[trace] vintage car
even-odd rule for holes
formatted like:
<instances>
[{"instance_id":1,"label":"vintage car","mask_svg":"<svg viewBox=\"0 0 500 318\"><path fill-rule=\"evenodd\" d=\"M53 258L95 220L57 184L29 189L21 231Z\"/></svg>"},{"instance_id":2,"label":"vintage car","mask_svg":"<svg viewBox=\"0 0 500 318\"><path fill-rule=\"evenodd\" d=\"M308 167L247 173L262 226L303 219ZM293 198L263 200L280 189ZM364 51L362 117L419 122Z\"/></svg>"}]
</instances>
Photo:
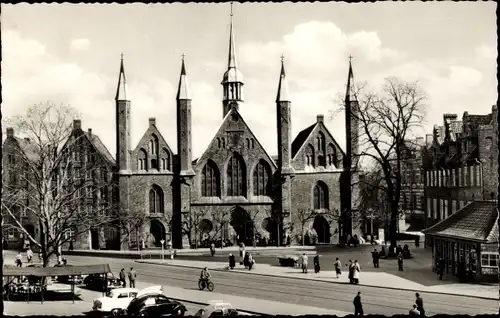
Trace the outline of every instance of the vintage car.
<instances>
[{"instance_id":1,"label":"vintage car","mask_svg":"<svg viewBox=\"0 0 500 318\"><path fill-rule=\"evenodd\" d=\"M89 275L84 278L83 283L87 289L95 290L100 291L108 291L117 288L121 288L122 286L118 279L111 273L107 273L105 278L103 274L93 274Z\"/></svg>"},{"instance_id":2,"label":"vintage car","mask_svg":"<svg viewBox=\"0 0 500 318\"><path fill-rule=\"evenodd\" d=\"M153 286L140 290L133 288L123 288L113 289L107 292L106 296L98 298L93 301L93 311L105 314L109 313L114 316L123 314L131 302L137 297L141 297L142 295L157 294L163 293L162 286Z\"/></svg>"},{"instance_id":3,"label":"vintage car","mask_svg":"<svg viewBox=\"0 0 500 318\"><path fill-rule=\"evenodd\" d=\"M221 301L212 301L205 307L199 310L195 315L195 317L205 318L209 318L223 316L234 316L239 314L237 310L233 308L231 304Z\"/></svg>"},{"instance_id":4,"label":"vintage car","mask_svg":"<svg viewBox=\"0 0 500 318\"><path fill-rule=\"evenodd\" d=\"M183 316L187 310L185 306L179 302L174 300L170 299L161 293L145 293L140 295L138 294L136 298L131 301L128 307L122 314L126 314L128 316L150 316L154 317L167 316Z\"/></svg>"}]
</instances>

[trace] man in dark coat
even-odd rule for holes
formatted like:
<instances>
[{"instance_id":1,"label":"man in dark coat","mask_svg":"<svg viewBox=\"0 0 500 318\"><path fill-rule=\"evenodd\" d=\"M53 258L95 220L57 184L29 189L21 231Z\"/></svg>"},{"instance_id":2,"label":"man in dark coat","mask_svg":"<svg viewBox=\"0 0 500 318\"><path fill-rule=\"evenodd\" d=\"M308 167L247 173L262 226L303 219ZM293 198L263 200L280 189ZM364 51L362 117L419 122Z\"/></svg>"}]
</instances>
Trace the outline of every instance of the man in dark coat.
<instances>
[{"instance_id":1,"label":"man in dark coat","mask_svg":"<svg viewBox=\"0 0 500 318\"><path fill-rule=\"evenodd\" d=\"M415 293L416 297L415 304L417 305L417 309L420 313L420 316L425 316L425 313L423 301L422 297L420 297L419 293Z\"/></svg>"},{"instance_id":2,"label":"man in dark coat","mask_svg":"<svg viewBox=\"0 0 500 318\"><path fill-rule=\"evenodd\" d=\"M379 268L379 260L380 256L378 251L376 250L378 249L374 249L374 251L372 253L372 257L374 268Z\"/></svg>"},{"instance_id":3,"label":"man in dark coat","mask_svg":"<svg viewBox=\"0 0 500 318\"><path fill-rule=\"evenodd\" d=\"M352 260L349 260L349 264L345 265L348 266L348 274L349 282L351 285L354 281L353 274L354 274L353 270L354 272L354 262L353 264Z\"/></svg>"},{"instance_id":4,"label":"man in dark coat","mask_svg":"<svg viewBox=\"0 0 500 318\"><path fill-rule=\"evenodd\" d=\"M126 269L122 268L119 274L119 279L123 287L126 287L126 277L125 270Z\"/></svg>"},{"instance_id":5,"label":"man in dark coat","mask_svg":"<svg viewBox=\"0 0 500 318\"><path fill-rule=\"evenodd\" d=\"M353 303L354 305L354 315L357 316L363 316L363 309L361 299L361 292L358 292L354 299Z\"/></svg>"},{"instance_id":6,"label":"man in dark coat","mask_svg":"<svg viewBox=\"0 0 500 318\"><path fill-rule=\"evenodd\" d=\"M445 263L443 259L441 257L438 262L438 268L439 280L442 280L444 272L445 267Z\"/></svg>"},{"instance_id":7,"label":"man in dark coat","mask_svg":"<svg viewBox=\"0 0 500 318\"><path fill-rule=\"evenodd\" d=\"M319 255L320 254L316 254L316 255L313 260L314 265L314 269L315 273L319 273L320 272Z\"/></svg>"}]
</instances>

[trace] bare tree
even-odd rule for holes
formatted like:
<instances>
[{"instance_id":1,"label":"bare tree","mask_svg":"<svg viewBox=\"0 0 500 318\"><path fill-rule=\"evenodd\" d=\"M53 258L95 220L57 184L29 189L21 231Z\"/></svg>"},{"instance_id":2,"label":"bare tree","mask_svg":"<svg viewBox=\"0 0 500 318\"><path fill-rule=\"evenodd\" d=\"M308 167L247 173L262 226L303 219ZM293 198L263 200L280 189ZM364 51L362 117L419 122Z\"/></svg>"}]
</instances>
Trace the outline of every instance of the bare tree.
<instances>
[{"instance_id":1,"label":"bare tree","mask_svg":"<svg viewBox=\"0 0 500 318\"><path fill-rule=\"evenodd\" d=\"M189 245L192 246L193 242L192 236L194 235L194 240L195 248L199 247L198 246L198 233L200 223L206 213L204 210L192 209L189 214L184 215L184 220L182 224L182 230L183 234L188 236Z\"/></svg>"},{"instance_id":2,"label":"bare tree","mask_svg":"<svg viewBox=\"0 0 500 318\"><path fill-rule=\"evenodd\" d=\"M213 213L212 215L212 219L215 223L215 226L214 237L218 235L220 232L221 238L222 243L221 245L221 249L224 245L224 240L229 238L227 238L223 237L224 232L223 230L226 225L230 223L231 217L231 210L227 208L222 208Z\"/></svg>"},{"instance_id":3,"label":"bare tree","mask_svg":"<svg viewBox=\"0 0 500 318\"><path fill-rule=\"evenodd\" d=\"M369 92L364 88L358 89L355 93L357 107L346 107L343 102L343 109L349 109L355 122L359 123L359 131L358 135L359 151L353 155L359 158L364 156L374 163L374 170L380 170L384 183L373 185L385 194L389 202L390 218L389 231L391 250L397 245L396 238L398 217L400 213L399 204L401 192L401 182L402 146L405 140L413 134L416 128L420 128L425 116L426 105L425 104L426 96L417 83L405 82L396 78L387 78L380 92L376 93Z\"/></svg>"},{"instance_id":4,"label":"bare tree","mask_svg":"<svg viewBox=\"0 0 500 318\"><path fill-rule=\"evenodd\" d=\"M114 184L110 175L111 171L88 139L91 138L79 129L73 129L71 120L77 116L75 112L70 106L57 106L49 102L32 106L24 116L13 117L8 121L25 139L13 137L7 139L3 147L4 153L9 156L7 169L10 181L3 185L2 216L8 220L3 225L3 229L13 228L21 233L40 249L43 266L47 266L52 255L56 255L60 260L63 243L72 241L79 235L112 223L116 215L112 199ZM39 226L39 236L28 230L24 218Z\"/></svg>"},{"instance_id":5,"label":"bare tree","mask_svg":"<svg viewBox=\"0 0 500 318\"><path fill-rule=\"evenodd\" d=\"M123 243L127 242L129 247L135 243L136 248L138 251L141 247L141 242L146 241L146 237L142 237L142 233L141 229L146 225L147 225L149 220L148 215L141 210L135 209L130 210L128 215L124 216L121 216L116 228L117 230L121 231L120 239L120 243ZM131 241L134 240L134 242Z\"/></svg>"},{"instance_id":6,"label":"bare tree","mask_svg":"<svg viewBox=\"0 0 500 318\"><path fill-rule=\"evenodd\" d=\"M301 227L301 238L302 244L304 247L305 241L305 228L308 222L313 219L316 215L315 211L312 209L298 209L297 212L296 216L299 223Z\"/></svg>"}]
</instances>

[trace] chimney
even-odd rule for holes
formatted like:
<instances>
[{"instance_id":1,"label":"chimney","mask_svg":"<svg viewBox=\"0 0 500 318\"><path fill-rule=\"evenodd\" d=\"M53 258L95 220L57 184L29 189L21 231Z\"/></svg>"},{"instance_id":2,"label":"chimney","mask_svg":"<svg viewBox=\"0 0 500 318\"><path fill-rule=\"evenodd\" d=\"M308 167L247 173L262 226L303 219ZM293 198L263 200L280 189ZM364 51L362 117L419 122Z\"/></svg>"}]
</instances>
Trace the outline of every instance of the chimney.
<instances>
[{"instance_id":1,"label":"chimney","mask_svg":"<svg viewBox=\"0 0 500 318\"><path fill-rule=\"evenodd\" d=\"M73 129L81 129L81 120L79 119L77 119L73 121Z\"/></svg>"},{"instance_id":2,"label":"chimney","mask_svg":"<svg viewBox=\"0 0 500 318\"><path fill-rule=\"evenodd\" d=\"M6 129L7 137L14 137L14 129L10 127Z\"/></svg>"},{"instance_id":3,"label":"chimney","mask_svg":"<svg viewBox=\"0 0 500 318\"><path fill-rule=\"evenodd\" d=\"M324 115L322 114L318 114L317 117L317 123L323 123L324 121Z\"/></svg>"},{"instance_id":4,"label":"chimney","mask_svg":"<svg viewBox=\"0 0 500 318\"><path fill-rule=\"evenodd\" d=\"M152 118L149 118L149 125L152 126L156 126L156 119L154 117L150 117Z\"/></svg>"},{"instance_id":5,"label":"chimney","mask_svg":"<svg viewBox=\"0 0 500 318\"><path fill-rule=\"evenodd\" d=\"M90 128L89 127L88 132L89 136L92 136L92 129Z\"/></svg>"}]
</instances>

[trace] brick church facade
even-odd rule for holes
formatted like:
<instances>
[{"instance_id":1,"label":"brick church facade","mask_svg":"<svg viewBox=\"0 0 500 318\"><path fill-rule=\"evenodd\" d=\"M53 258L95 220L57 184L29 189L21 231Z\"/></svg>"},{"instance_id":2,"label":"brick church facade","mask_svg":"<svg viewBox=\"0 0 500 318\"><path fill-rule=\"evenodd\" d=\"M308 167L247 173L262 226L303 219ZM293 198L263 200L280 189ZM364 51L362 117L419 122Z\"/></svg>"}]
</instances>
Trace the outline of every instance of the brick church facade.
<instances>
[{"instance_id":1,"label":"brick church facade","mask_svg":"<svg viewBox=\"0 0 500 318\"><path fill-rule=\"evenodd\" d=\"M257 240L269 244L297 243L302 237L302 227L309 243L334 243L339 234L353 234L351 215L358 191L350 186L357 175L354 155L358 150L358 123L351 113L358 108L354 92L354 78L351 63L349 67L346 96L346 151L342 150L325 125L323 115L317 115L317 121L301 131L292 141L291 129L293 105L288 91L287 78L283 61L277 82L278 90L276 100L278 155L272 158L252 132L239 111L244 105L244 77L237 65L231 16L228 66L222 81L223 97L222 104L223 116L220 127L203 153L197 158L192 158L192 110L191 105L197 101L190 91L185 64L183 59L176 100L177 118L177 149L172 149L162 135L154 118L149 118L149 126L136 146L131 145L131 109L135 106L129 99L123 57L121 63L116 98L116 156L113 161L112 176L118 185L117 192L113 197L118 203L120 216L144 214L147 220L118 245L90 242L87 237L85 243L75 242L75 248L110 248L131 249L140 244L149 248L161 246L161 240L172 240L174 248L184 248L194 241L229 240L234 244L242 242L248 245ZM95 234L90 239L101 240Z\"/></svg>"},{"instance_id":2,"label":"brick church facade","mask_svg":"<svg viewBox=\"0 0 500 318\"><path fill-rule=\"evenodd\" d=\"M177 148L175 153L162 136L153 117L149 122L149 127L135 148L130 147L130 110L133 106L127 96L126 79L122 59L116 101L117 165L119 188L120 214L142 211L148 215L150 222L146 222L136 235L135 241L143 241L149 246L161 246L161 239L171 239L175 248L186 247L189 241L219 239L252 244L255 238L264 238L273 245L289 236L292 242L300 238L301 226L298 215L308 214L305 228L318 243L331 243L336 231L339 218L332 218L331 214L350 216L352 191L350 186L343 186L354 175L347 167L353 165L325 126L323 115L317 115L317 121L300 132L293 142L291 134L291 112L293 108L289 97L285 69L283 62L279 79L276 103L278 151L278 158L271 157L256 138L240 113L239 108L244 106L244 78L237 65L233 32L233 24L231 19L228 66L222 80L223 98L222 102L223 116L221 124L213 139L198 159L192 158L192 140L191 105L195 101L190 90L183 59L177 95ZM349 151L357 151L356 135L357 124L346 115L348 131L347 138ZM352 68L350 65L346 98L346 107L356 106ZM352 231L349 217L344 217L343 228L346 234Z\"/></svg>"}]
</instances>

